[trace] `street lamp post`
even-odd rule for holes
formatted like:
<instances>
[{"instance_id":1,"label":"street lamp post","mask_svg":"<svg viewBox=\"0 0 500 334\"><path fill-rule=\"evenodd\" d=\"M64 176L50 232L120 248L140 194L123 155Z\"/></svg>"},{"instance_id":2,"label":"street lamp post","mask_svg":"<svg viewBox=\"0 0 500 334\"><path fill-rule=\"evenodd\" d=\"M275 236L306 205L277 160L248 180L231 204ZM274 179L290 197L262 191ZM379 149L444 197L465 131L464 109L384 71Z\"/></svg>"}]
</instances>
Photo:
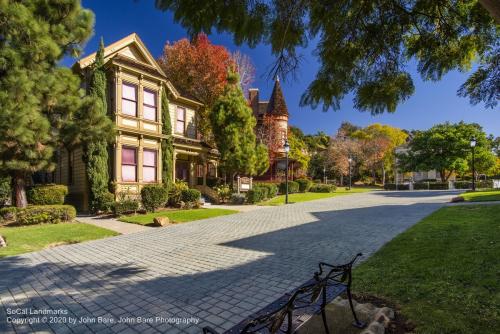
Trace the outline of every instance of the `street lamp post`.
<instances>
[{"instance_id":1,"label":"street lamp post","mask_svg":"<svg viewBox=\"0 0 500 334\"><path fill-rule=\"evenodd\" d=\"M349 168L349 190L351 190L351 168L352 158L350 157L348 158Z\"/></svg>"},{"instance_id":2,"label":"street lamp post","mask_svg":"<svg viewBox=\"0 0 500 334\"><path fill-rule=\"evenodd\" d=\"M290 148L288 140L286 139L284 144L284 148L286 156L285 176L286 180L285 182L286 184L286 191L285 204L288 204L288 155Z\"/></svg>"},{"instance_id":3,"label":"street lamp post","mask_svg":"<svg viewBox=\"0 0 500 334\"><path fill-rule=\"evenodd\" d=\"M326 185L327 182L326 177L326 166L324 166L323 171L323 181Z\"/></svg>"},{"instance_id":4,"label":"street lamp post","mask_svg":"<svg viewBox=\"0 0 500 334\"><path fill-rule=\"evenodd\" d=\"M475 191L476 189L475 176L476 173L475 168L475 149L477 142L475 138L473 137L470 142L470 145L472 149L472 191Z\"/></svg>"}]
</instances>

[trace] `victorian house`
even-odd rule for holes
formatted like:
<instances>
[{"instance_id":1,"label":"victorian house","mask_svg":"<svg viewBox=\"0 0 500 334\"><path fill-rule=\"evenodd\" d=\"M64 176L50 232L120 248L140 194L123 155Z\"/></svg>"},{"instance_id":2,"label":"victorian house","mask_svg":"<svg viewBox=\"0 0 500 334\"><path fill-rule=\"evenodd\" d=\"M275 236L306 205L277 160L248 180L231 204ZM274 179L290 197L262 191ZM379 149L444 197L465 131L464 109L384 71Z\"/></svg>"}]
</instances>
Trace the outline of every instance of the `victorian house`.
<instances>
[{"instance_id":1,"label":"victorian house","mask_svg":"<svg viewBox=\"0 0 500 334\"><path fill-rule=\"evenodd\" d=\"M248 99L250 106L257 121L256 132L257 138L268 146L268 150L270 153L270 166L267 172L256 179L269 180L279 180L284 178L284 172L286 164L285 155L284 144L288 136L288 125L289 115L285 99L282 91L280 82L278 76L275 80L273 89L269 100L260 100L260 96L259 89L255 88L249 89L249 93ZM293 159L289 159L288 170L289 168L289 174L293 179L294 171L300 167Z\"/></svg>"},{"instance_id":2,"label":"victorian house","mask_svg":"<svg viewBox=\"0 0 500 334\"><path fill-rule=\"evenodd\" d=\"M143 185L162 182L161 140L167 135L162 133L161 96L163 90L167 91L174 146L174 162L173 175L174 179L187 181L190 186L205 185L207 178L217 177L217 152L199 138L197 127L197 112L203 105L194 99L188 97L177 91L138 36L134 33L116 42L105 47L104 55L108 81L108 111L116 125L116 138L110 150L110 164L109 169L110 177L116 186L116 193L138 194ZM76 149L70 152L63 150L58 156L58 166L55 172L55 182L68 185L70 201L81 210L87 210L89 195L81 149ZM73 70L81 75L85 86L90 76L90 68L97 54L93 53L79 61L73 66Z\"/></svg>"}]
</instances>

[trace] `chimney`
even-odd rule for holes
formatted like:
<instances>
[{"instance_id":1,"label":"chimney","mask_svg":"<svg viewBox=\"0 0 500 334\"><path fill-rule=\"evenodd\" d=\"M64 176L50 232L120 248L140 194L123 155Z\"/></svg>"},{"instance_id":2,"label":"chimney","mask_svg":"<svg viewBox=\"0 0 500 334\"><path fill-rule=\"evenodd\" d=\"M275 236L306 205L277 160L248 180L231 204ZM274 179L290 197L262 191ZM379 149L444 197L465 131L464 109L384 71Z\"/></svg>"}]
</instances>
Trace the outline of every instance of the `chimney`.
<instances>
[{"instance_id":1,"label":"chimney","mask_svg":"<svg viewBox=\"0 0 500 334\"><path fill-rule=\"evenodd\" d=\"M249 91L249 104L253 111L254 115L254 116L258 116L259 110L259 90L256 88L250 88Z\"/></svg>"}]
</instances>

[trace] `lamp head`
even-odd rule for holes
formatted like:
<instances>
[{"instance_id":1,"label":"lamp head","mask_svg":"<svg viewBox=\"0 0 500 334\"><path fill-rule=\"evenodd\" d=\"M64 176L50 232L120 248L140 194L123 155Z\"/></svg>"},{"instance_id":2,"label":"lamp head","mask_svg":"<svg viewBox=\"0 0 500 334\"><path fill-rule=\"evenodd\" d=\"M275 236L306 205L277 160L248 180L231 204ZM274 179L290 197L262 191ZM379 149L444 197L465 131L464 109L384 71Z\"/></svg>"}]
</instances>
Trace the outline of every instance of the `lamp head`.
<instances>
[{"instance_id":1,"label":"lamp head","mask_svg":"<svg viewBox=\"0 0 500 334\"><path fill-rule=\"evenodd\" d=\"M475 138L473 137L470 142L470 146L473 148L476 146L477 142Z\"/></svg>"},{"instance_id":2,"label":"lamp head","mask_svg":"<svg viewBox=\"0 0 500 334\"><path fill-rule=\"evenodd\" d=\"M287 151L287 154L290 150L290 146L288 140L286 138L284 145L284 149L286 153Z\"/></svg>"}]
</instances>

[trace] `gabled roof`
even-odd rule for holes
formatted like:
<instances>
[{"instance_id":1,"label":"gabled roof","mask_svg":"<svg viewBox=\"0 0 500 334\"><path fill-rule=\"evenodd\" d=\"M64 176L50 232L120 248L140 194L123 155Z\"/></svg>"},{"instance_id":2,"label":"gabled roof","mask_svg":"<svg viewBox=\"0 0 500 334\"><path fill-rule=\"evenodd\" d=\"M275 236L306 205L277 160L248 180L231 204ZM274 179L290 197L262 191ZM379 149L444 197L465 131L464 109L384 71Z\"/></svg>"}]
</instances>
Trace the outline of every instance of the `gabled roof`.
<instances>
[{"instance_id":1,"label":"gabled roof","mask_svg":"<svg viewBox=\"0 0 500 334\"><path fill-rule=\"evenodd\" d=\"M171 83L162 69L151 54L145 45L136 33L132 33L124 38L105 47L104 50L104 58L106 62L112 59L115 62L137 68L154 75L162 77L165 81L167 87L170 91L175 99L201 106L203 104L195 100L181 94ZM93 64L96 56L96 51L75 63L73 67L74 68L81 70Z\"/></svg>"},{"instance_id":2,"label":"gabled roof","mask_svg":"<svg viewBox=\"0 0 500 334\"><path fill-rule=\"evenodd\" d=\"M276 78L273 90L267 106L267 113L278 116L288 116L288 112L286 104L280 84L278 76Z\"/></svg>"},{"instance_id":3,"label":"gabled roof","mask_svg":"<svg viewBox=\"0 0 500 334\"><path fill-rule=\"evenodd\" d=\"M160 73L165 77L165 74L154 58L136 33L132 33L124 38L105 47L104 54L105 62L117 54L131 58L138 62L144 63L155 68ZM78 61L76 64L82 69L92 64L95 61L96 51Z\"/></svg>"}]
</instances>

